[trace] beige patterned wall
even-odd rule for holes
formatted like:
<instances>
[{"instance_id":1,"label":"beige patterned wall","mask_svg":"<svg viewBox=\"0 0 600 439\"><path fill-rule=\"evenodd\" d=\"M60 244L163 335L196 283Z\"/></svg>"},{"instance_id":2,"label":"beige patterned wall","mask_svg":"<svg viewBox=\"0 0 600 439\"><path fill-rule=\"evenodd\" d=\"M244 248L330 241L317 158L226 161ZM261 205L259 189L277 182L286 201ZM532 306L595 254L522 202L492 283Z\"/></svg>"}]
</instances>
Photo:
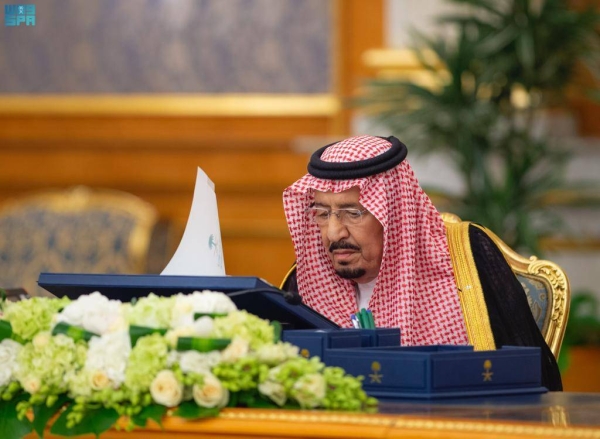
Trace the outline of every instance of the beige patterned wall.
<instances>
[{"instance_id":1,"label":"beige patterned wall","mask_svg":"<svg viewBox=\"0 0 600 439\"><path fill-rule=\"evenodd\" d=\"M36 2L36 26L0 27L0 93L325 93L331 90L331 45L332 1L320 0L45 0Z\"/></svg>"}]
</instances>

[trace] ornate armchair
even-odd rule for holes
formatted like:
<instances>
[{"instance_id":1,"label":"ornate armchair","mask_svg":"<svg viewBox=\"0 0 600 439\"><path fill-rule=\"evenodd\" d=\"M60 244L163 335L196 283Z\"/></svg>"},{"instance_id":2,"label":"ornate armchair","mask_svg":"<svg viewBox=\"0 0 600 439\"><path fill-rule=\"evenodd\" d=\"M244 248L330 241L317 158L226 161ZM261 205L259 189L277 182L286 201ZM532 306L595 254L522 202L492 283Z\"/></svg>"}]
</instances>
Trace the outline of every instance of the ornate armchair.
<instances>
[{"instance_id":1,"label":"ornate armchair","mask_svg":"<svg viewBox=\"0 0 600 439\"><path fill-rule=\"evenodd\" d=\"M0 207L0 287L23 287L32 295L40 294L43 290L37 286L36 282L40 272L125 273L143 272L153 227L156 222L156 212L152 206L131 194L110 190L94 190L84 187L77 187L72 189L51 191L9 202Z\"/></svg>"},{"instance_id":2,"label":"ornate armchair","mask_svg":"<svg viewBox=\"0 0 600 439\"><path fill-rule=\"evenodd\" d=\"M541 260L534 256L527 258L520 255L512 249L491 231L486 229L485 231L500 249L523 287L534 318L554 356L558 358L566 326L569 311L570 299L570 286L567 276L559 266L551 261ZM461 222L460 218L454 214L442 213L442 217L446 223Z\"/></svg>"}]
</instances>

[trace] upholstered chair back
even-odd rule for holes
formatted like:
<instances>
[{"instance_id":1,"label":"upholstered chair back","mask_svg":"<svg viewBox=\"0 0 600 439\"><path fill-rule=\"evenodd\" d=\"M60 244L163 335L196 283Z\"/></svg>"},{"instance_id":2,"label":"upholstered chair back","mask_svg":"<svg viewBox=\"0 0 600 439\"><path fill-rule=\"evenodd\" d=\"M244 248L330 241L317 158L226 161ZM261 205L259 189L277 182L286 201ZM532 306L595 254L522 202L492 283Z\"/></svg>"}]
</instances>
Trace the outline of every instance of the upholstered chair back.
<instances>
[{"instance_id":1,"label":"upholstered chair back","mask_svg":"<svg viewBox=\"0 0 600 439\"><path fill-rule=\"evenodd\" d=\"M10 288L21 287L34 296L41 291L36 282L40 272L102 273L143 273L152 230L157 216L154 208L144 201L128 193L110 190L93 190L84 186L71 189L45 192L8 202L0 207L0 287Z\"/></svg>"}]
</instances>

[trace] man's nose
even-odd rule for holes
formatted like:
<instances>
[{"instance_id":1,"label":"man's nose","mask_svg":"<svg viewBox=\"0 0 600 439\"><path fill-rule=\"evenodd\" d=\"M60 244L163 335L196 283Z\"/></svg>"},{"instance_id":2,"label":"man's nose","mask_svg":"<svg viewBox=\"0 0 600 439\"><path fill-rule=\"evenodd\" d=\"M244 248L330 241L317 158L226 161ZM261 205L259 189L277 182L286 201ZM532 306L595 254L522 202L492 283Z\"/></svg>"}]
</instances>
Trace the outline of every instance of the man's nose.
<instances>
[{"instance_id":1,"label":"man's nose","mask_svg":"<svg viewBox=\"0 0 600 439\"><path fill-rule=\"evenodd\" d=\"M349 236L348 230L346 226L342 224L340 220L337 215L331 215L328 222L327 227L327 237L330 242L336 242Z\"/></svg>"}]
</instances>

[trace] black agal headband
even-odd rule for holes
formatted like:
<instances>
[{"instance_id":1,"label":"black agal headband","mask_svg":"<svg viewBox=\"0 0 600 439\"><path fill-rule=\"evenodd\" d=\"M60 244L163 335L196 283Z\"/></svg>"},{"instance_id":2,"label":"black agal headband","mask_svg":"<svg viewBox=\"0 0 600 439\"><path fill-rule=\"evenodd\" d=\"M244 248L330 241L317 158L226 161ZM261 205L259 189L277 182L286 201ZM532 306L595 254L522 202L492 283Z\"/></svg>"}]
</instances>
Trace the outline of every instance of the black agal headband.
<instances>
[{"instance_id":1,"label":"black agal headband","mask_svg":"<svg viewBox=\"0 0 600 439\"><path fill-rule=\"evenodd\" d=\"M321 160L322 153L329 147L340 142L335 142L319 149L312 154L307 168L309 173L315 177L323 179L336 180L346 180L366 177L381 173L393 168L402 162L407 157L407 147L395 137L391 136L381 138L390 142L392 146L385 152L375 157L359 161L351 162L329 162Z\"/></svg>"}]
</instances>

